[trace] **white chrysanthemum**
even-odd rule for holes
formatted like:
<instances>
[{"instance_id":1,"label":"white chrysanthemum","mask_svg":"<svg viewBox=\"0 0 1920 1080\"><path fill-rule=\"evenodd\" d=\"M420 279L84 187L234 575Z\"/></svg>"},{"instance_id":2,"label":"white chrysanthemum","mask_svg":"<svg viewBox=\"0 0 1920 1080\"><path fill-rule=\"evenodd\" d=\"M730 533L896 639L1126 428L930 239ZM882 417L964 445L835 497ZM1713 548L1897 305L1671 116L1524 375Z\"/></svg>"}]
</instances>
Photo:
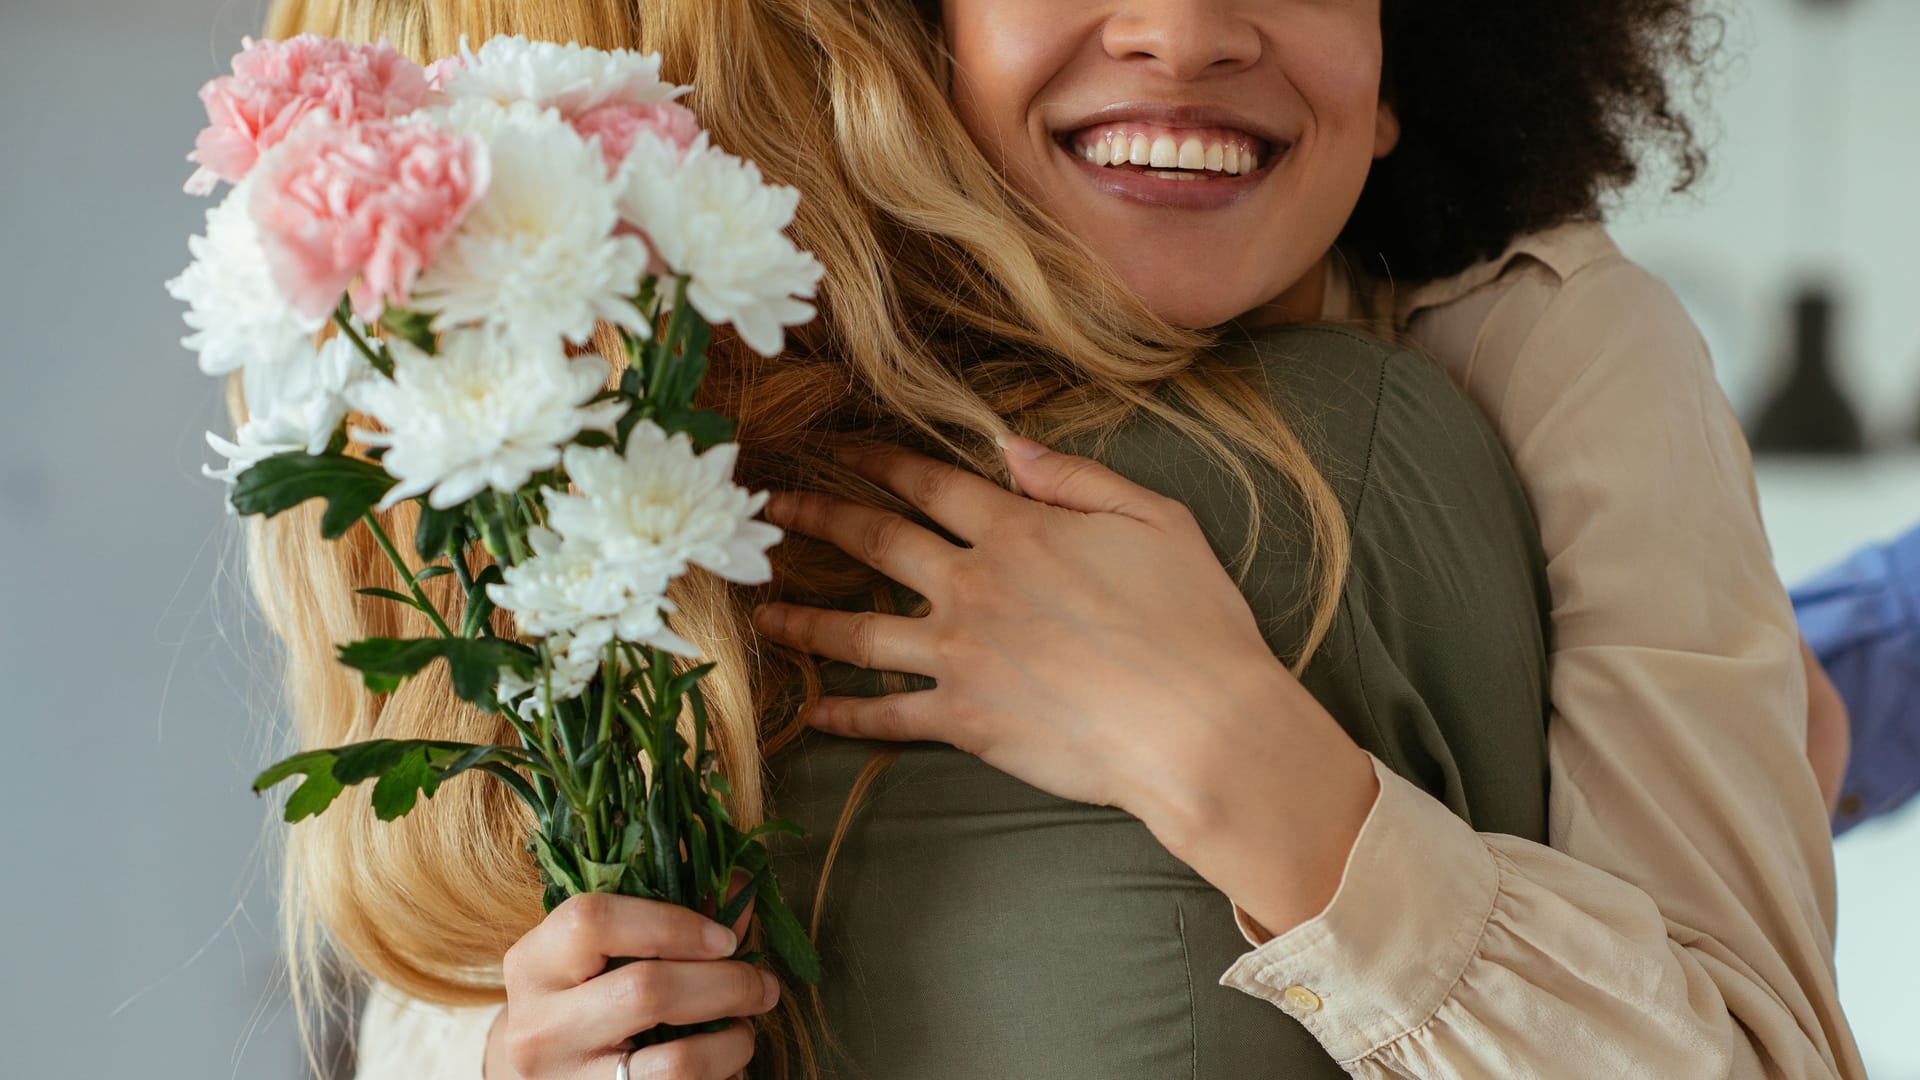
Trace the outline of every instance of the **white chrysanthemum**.
<instances>
[{"instance_id":1,"label":"white chrysanthemum","mask_svg":"<svg viewBox=\"0 0 1920 1080\"><path fill-rule=\"evenodd\" d=\"M684 573L689 564L701 566L733 582L758 585L771 579L771 567L765 551L783 535L776 526L752 519L768 498L765 492L751 494L731 481L738 444L719 444L696 456L685 432L668 437L659 426L644 420L632 428L624 457L609 448L570 446L564 456L565 470L579 494L549 493L546 498L550 525L569 539L589 542L611 559L658 568L671 577Z\"/></svg>"},{"instance_id":2,"label":"white chrysanthemum","mask_svg":"<svg viewBox=\"0 0 1920 1080\"><path fill-rule=\"evenodd\" d=\"M580 697L599 672L601 659L597 656L575 657L571 649L572 635L561 633L544 640L552 660L551 681L551 698L556 703ZM531 679L523 678L510 667L501 667L495 693L501 702L511 702L523 695L531 694L516 706L516 711L526 720L533 721L545 715L547 692L538 669ZM617 670L623 674L633 670L623 653L616 656Z\"/></svg>"},{"instance_id":3,"label":"white chrysanthemum","mask_svg":"<svg viewBox=\"0 0 1920 1080\"><path fill-rule=\"evenodd\" d=\"M274 454L296 450L311 454L322 453L347 412L346 390L357 383L378 376L374 368L343 333L330 339L309 355L297 360L250 364L242 372L242 387L248 415L231 442L209 431L207 442L229 460L224 468L202 467L202 474L232 484L247 467Z\"/></svg>"},{"instance_id":4,"label":"white chrysanthemum","mask_svg":"<svg viewBox=\"0 0 1920 1080\"><path fill-rule=\"evenodd\" d=\"M666 649L686 655L696 655L698 650L667 628L665 616L676 610L665 594L669 576L657 567L612 557L589 541L565 538L550 529L534 526L527 535L534 555L503 571L504 583L487 586L489 597L500 607L515 613L519 625L530 634L561 640L570 665L593 664L612 638Z\"/></svg>"},{"instance_id":5,"label":"white chrysanthemum","mask_svg":"<svg viewBox=\"0 0 1920 1080\"><path fill-rule=\"evenodd\" d=\"M195 332L182 339L182 345L198 353L199 369L210 375L222 375L251 364L293 363L308 360L312 354L311 335L323 327L326 318L308 319L297 313L274 285L257 227L247 209L252 189L250 181L244 180L206 212L206 235L189 237L188 245L194 261L180 274L164 283L170 295L190 306L183 319Z\"/></svg>"},{"instance_id":6,"label":"white chrysanthemum","mask_svg":"<svg viewBox=\"0 0 1920 1080\"><path fill-rule=\"evenodd\" d=\"M607 177L604 158L555 113L521 105L508 107L473 101L448 111L435 121L484 140L491 168L488 188L413 285L412 307L434 314L434 330L479 323L523 342L561 336L577 344L589 340L597 319L617 323L644 337L649 325L627 298L636 293L651 256L643 240L628 233L617 234L619 188Z\"/></svg>"},{"instance_id":7,"label":"white chrysanthemum","mask_svg":"<svg viewBox=\"0 0 1920 1080\"><path fill-rule=\"evenodd\" d=\"M480 99L503 103L526 101L558 109L570 118L608 103L652 104L676 98L688 90L659 79L660 56L621 49L603 50L576 45L529 40L523 36L497 36L485 42L477 52L471 50L463 34L459 64L450 68L442 88L449 100Z\"/></svg>"},{"instance_id":8,"label":"white chrysanthemum","mask_svg":"<svg viewBox=\"0 0 1920 1080\"><path fill-rule=\"evenodd\" d=\"M467 328L445 335L438 355L429 356L396 337L387 343L395 364L394 378L365 380L347 389L349 405L378 419L387 429L384 433L353 429L353 437L369 445L389 447L381 464L400 481L379 503L380 510L430 489L429 505L440 510L459 504L485 488L514 493L534 474L559 462L562 448L584 429L610 430L627 407L619 400L585 404L605 387L609 366L596 354L567 359L556 337L543 349L529 342L507 341L483 330Z\"/></svg>"},{"instance_id":9,"label":"white chrysanthemum","mask_svg":"<svg viewBox=\"0 0 1920 1080\"><path fill-rule=\"evenodd\" d=\"M765 184L756 165L707 146L704 134L676 166L674 149L650 135L638 139L621 172L620 213L646 235L655 252L676 273L691 275L687 296L697 311L712 324L732 324L743 340L762 355L773 356L784 347L784 327L804 323L814 316L814 307L801 298L811 297L824 269L811 254L798 249L784 231L792 221L799 196L794 188Z\"/></svg>"}]
</instances>

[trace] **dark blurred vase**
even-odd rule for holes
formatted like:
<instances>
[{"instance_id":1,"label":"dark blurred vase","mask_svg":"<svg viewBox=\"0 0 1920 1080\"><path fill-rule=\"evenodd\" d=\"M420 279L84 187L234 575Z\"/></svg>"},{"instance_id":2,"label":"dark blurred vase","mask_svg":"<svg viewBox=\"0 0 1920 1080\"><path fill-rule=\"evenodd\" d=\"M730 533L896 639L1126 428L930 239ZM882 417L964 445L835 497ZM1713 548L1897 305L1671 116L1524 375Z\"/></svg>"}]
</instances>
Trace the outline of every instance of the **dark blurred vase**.
<instances>
[{"instance_id":1,"label":"dark blurred vase","mask_svg":"<svg viewBox=\"0 0 1920 1080\"><path fill-rule=\"evenodd\" d=\"M1835 377L1832 344L1834 298L1825 289L1808 289L1798 296L1794 305L1794 344L1789 375L1761 413L1751 440L1756 453L1791 454L1858 455L1866 449L1859 417Z\"/></svg>"}]
</instances>

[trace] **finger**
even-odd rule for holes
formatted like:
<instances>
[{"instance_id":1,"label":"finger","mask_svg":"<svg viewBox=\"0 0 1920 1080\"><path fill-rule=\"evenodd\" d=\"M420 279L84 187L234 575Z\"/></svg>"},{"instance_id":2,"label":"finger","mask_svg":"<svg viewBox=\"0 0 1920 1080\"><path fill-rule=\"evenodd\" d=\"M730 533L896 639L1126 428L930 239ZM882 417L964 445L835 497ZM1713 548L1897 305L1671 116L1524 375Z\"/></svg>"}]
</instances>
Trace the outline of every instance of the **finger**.
<instances>
[{"instance_id":1,"label":"finger","mask_svg":"<svg viewBox=\"0 0 1920 1080\"><path fill-rule=\"evenodd\" d=\"M927 529L897 514L848 500L817 493L778 492L771 495L764 511L768 520L796 532L825 540L867 565L924 595L942 579L954 554L961 550Z\"/></svg>"},{"instance_id":2,"label":"finger","mask_svg":"<svg viewBox=\"0 0 1920 1080\"><path fill-rule=\"evenodd\" d=\"M753 624L766 638L807 653L869 669L936 676L933 669L937 659L924 631L925 618L888 615L875 612L845 612L775 601L754 610Z\"/></svg>"},{"instance_id":3,"label":"finger","mask_svg":"<svg viewBox=\"0 0 1920 1080\"><path fill-rule=\"evenodd\" d=\"M584 983L603 972L609 959L620 957L708 960L728 957L736 945L732 931L689 909L660 901L591 892L568 898L508 950L507 963L533 986L549 990L564 990Z\"/></svg>"},{"instance_id":4,"label":"finger","mask_svg":"<svg viewBox=\"0 0 1920 1080\"><path fill-rule=\"evenodd\" d=\"M1001 439L1008 467L1023 494L1037 501L1086 513L1116 513L1142 520L1156 521L1173 500L1139 485L1093 459L1054 451L1032 440L1010 434Z\"/></svg>"},{"instance_id":5,"label":"finger","mask_svg":"<svg viewBox=\"0 0 1920 1080\"><path fill-rule=\"evenodd\" d=\"M1018 497L983 476L899 447L881 446L842 450L839 458L856 472L907 501L950 532L973 544L989 532L997 514L1004 512L1010 500Z\"/></svg>"},{"instance_id":6,"label":"finger","mask_svg":"<svg viewBox=\"0 0 1920 1080\"><path fill-rule=\"evenodd\" d=\"M542 1008L555 1017L564 1017L568 1030L593 1047L617 1045L635 1033L660 1024L697 1024L718 1018L755 1016L771 1008L776 995L772 976L746 963L731 961L638 960L614 968L578 986L554 994Z\"/></svg>"},{"instance_id":7,"label":"finger","mask_svg":"<svg viewBox=\"0 0 1920 1080\"><path fill-rule=\"evenodd\" d=\"M736 1022L723 1031L693 1035L636 1051L629 1060L629 1073L633 1080L729 1080L746 1067L752 1057L754 1046L753 1028L744 1022ZM618 1060L618 1055L607 1057L604 1072L593 1074L594 1080L604 1080L613 1076Z\"/></svg>"},{"instance_id":8,"label":"finger","mask_svg":"<svg viewBox=\"0 0 1920 1080\"><path fill-rule=\"evenodd\" d=\"M822 697L808 715L808 723L815 728L844 737L894 741L934 741L957 745L950 718L930 699L933 691L912 691L873 697Z\"/></svg>"}]
</instances>

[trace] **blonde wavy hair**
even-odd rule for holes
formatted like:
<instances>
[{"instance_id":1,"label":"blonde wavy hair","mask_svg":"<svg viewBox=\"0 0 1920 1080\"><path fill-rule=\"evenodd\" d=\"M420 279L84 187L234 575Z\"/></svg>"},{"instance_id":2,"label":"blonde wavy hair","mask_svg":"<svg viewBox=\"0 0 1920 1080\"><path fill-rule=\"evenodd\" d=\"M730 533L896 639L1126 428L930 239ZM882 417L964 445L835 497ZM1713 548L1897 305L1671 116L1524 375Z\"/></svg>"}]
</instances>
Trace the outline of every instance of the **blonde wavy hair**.
<instances>
[{"instance_id":1,"label":"blonde wavy hair","mask_svg":"<svg viewBox=\"0 0 1920 1080\"><path fill-rule=\"evenodd\" d=\"M803 194L792 235L826 266L818 319L794 332L789 353L767 361L720 335L701 403L740 420L739 481L751 488L821 489L909 510L848 473L832 454L846 440L882 439L912 446L1005 480L993 436L1011 427L1043 441L1099 436L1136 412L1157 416L1204 447L1243 487L1255 513L1234 568L1243 573L1256 545L1261 493L1248 462L1264 463L1288 483L1312 560L1305 637L1291 663L1302 666L1331 624L1348 559L1347 525L1337 499L1265 392L1204 352L1212 337L1158 319L1092 252L1009 187L972 144L947 100L949 67L930 0L275 0L264 30L273 39L311 32L359 42L384 39L422 63L498 34L663 53L665 77L695 87L688 101L719 143ZM451 782L421 812L381 825L361 798L288 830L282 919L303 1035L311 1012L327 1005L325 969L335 959L412 997L455 1006L501 1001L501 955L543 916L540 880L522 844L532 818L501 784ZM365 529L326 542L313 504L270 520L245 519L249 581L264 616L285 645L283 688L301 748L379 737L512 741L511 727L457 699L438 666L389 695L371 695L333 655L333 645L370 635L430 635L421 617L352 590L390 582L391 569ZM779 593L820 599L880 594L885 583L822 545L797 537L777 547L775 583L759 590L732 586L697 571L675 584L676 628L720 665L705 683L713 744L733 785L728 810L743 829L768 818L765 761L807 730L799 710L820 694L815 661L759 642L746 618L754 604ZM793 994L764 1019L753 1074L778 1079L819 1076L816 1049ZM896 751L881 750L862 772L844 804L811 905L816 935L828 873L861 794ZM383 521L394 536L411 535L418 511L406 502ZM444 611L458 599L444 577L424 583ZM623 350L603 333L593 347L618 368ZM236 424L245 418L236 382L226 395ZM825 1031L817 990L809 1000Z\"/></svg>"}]
</instances>

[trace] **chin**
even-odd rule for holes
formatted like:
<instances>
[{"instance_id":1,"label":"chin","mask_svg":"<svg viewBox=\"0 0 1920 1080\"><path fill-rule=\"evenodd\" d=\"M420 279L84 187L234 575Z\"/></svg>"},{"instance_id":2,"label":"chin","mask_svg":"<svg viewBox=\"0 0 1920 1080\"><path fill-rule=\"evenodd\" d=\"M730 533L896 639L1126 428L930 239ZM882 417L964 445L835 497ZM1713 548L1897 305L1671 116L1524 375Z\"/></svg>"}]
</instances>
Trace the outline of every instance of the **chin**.
<instances>
[{"instance_id":1,"label":"chin","mask_svg":"<svg viewBox=\"0 0 1920 1080\"><path fill-rule=\"evenodd\" d=\"M1150 264L1140 262L1137 255L1118 253L1107 256L1120 268L1123 281L1156 315L1181 328L1204 329L1224 324L1261 305L1265 298L1256 290L1246 288L1246 282L1219 260L1188 260Z\"/></svg>"},{"instance_id":2,"label":"chin","mask_svg":"<svg viewBox=\"0 0 1920 1080\"><path fill-rule=\"evenodd\" d=\"M1176 326L1188 329L1206 329L1230 322L1258 305L1257 301L1229 296L1217 290L1203 292L1157 293L1145 290L1139 294L1156 314ZM1196 276L1196 280L1205 281L1205 276Z\"/></svg>"}]
</instances>

